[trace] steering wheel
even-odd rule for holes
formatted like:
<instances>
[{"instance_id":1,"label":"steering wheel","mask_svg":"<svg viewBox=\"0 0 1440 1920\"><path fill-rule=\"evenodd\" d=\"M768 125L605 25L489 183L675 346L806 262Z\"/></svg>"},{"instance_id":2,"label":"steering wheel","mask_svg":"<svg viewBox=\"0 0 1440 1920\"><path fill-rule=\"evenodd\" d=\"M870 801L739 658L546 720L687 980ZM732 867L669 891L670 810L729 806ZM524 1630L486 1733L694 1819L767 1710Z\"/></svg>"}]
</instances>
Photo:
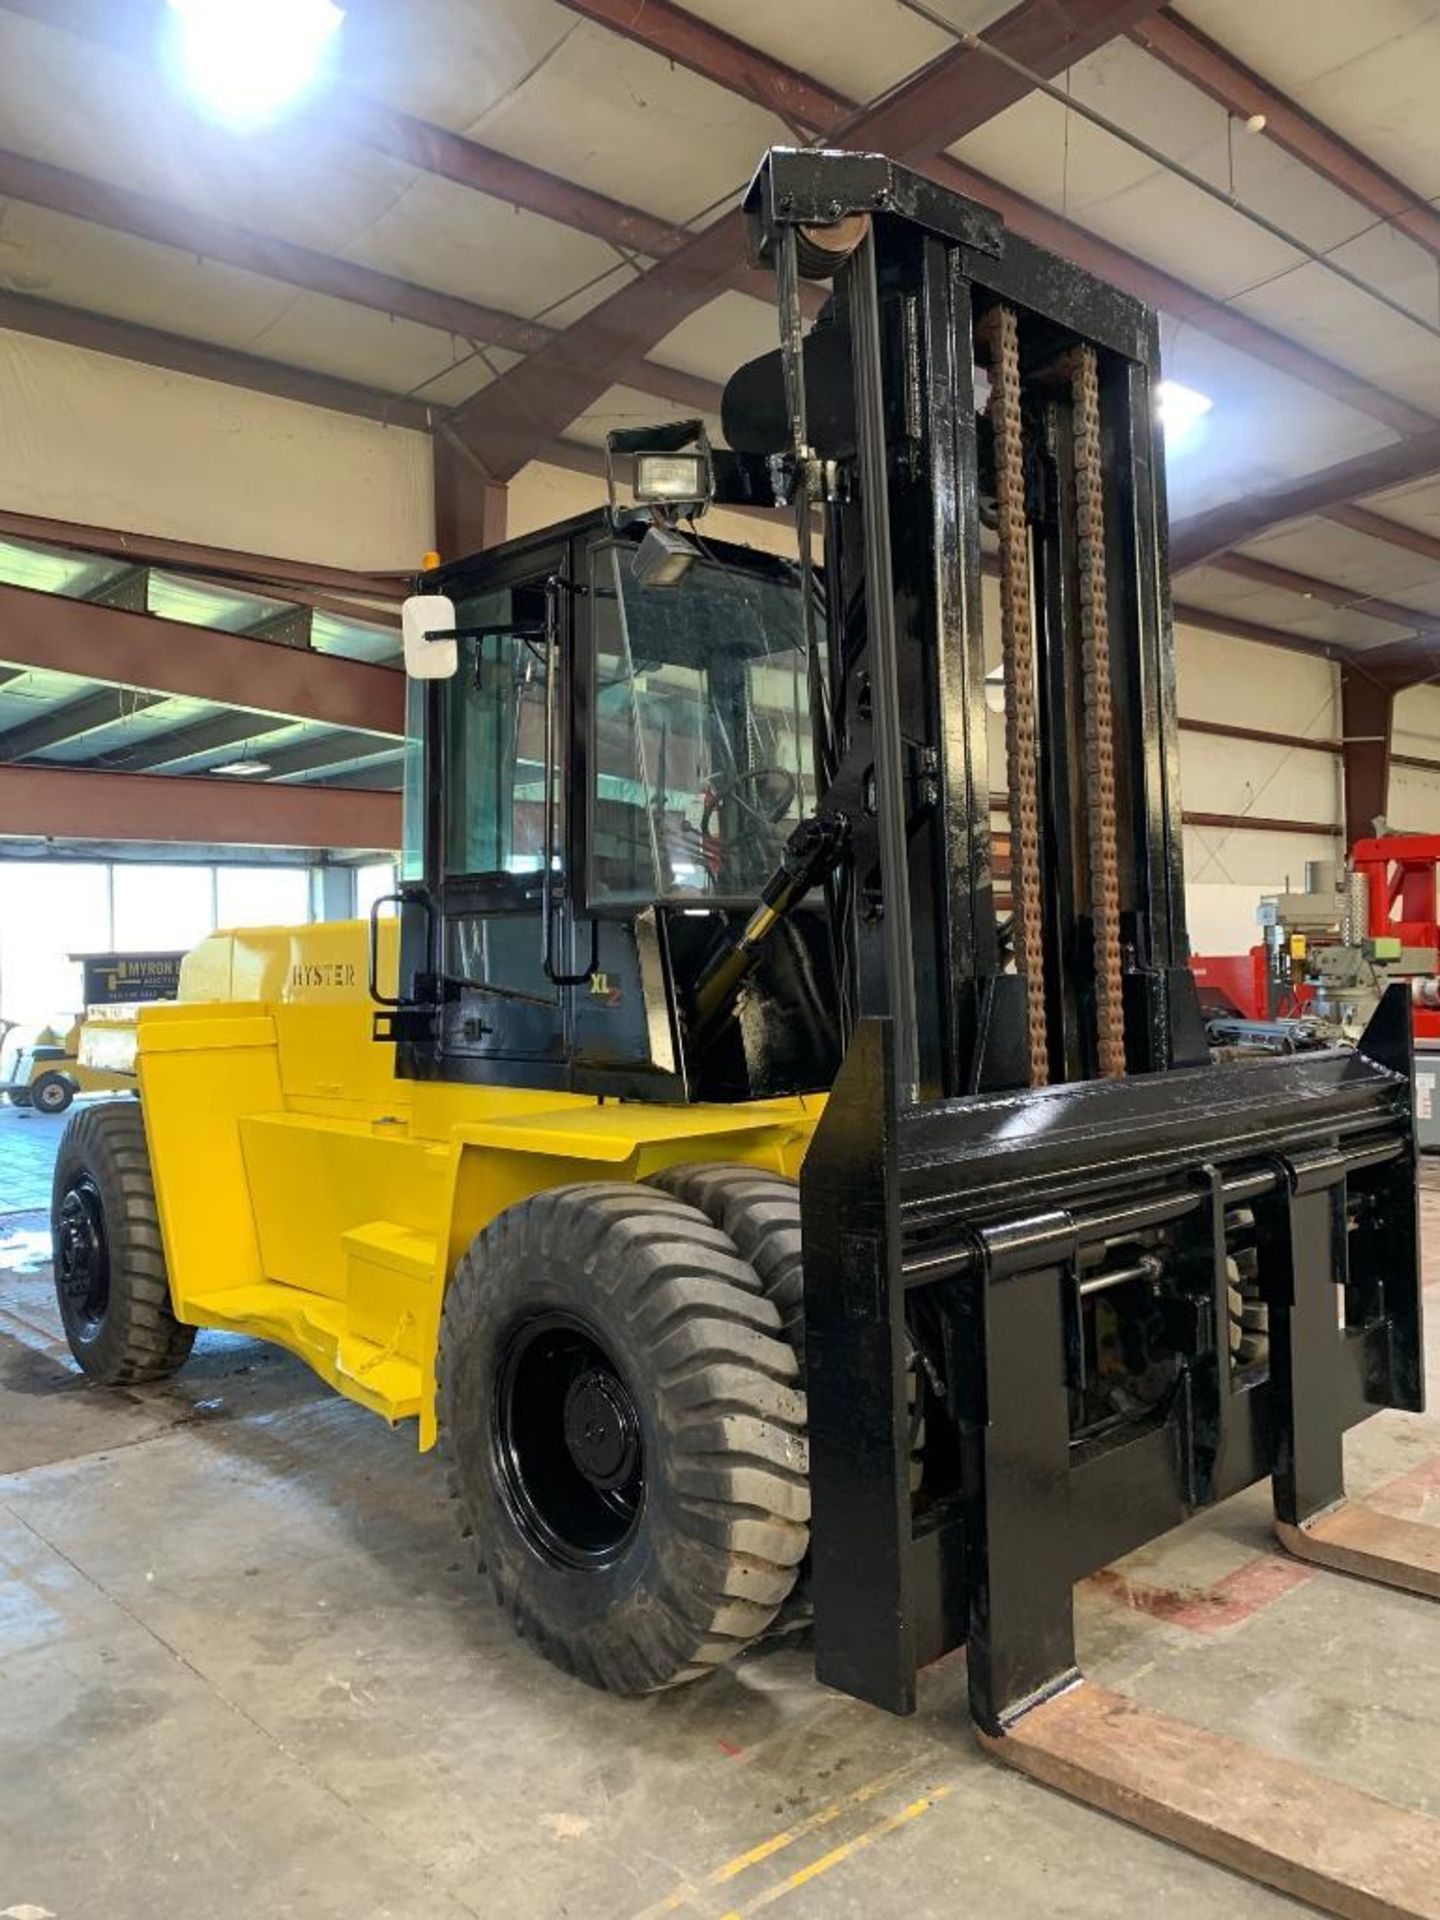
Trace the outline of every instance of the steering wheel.
<instances>
[{"instance_id":1,"label":"steering wheel","mask_svg":"<svg viewBox=\"0 0 1440 1920\"><path fill-rule=\"evenodd\" d=\"M730 802L762 828L777 826L789 812L798 791L798 781L792 770L777 766L753 768L726 776L712 776L706 784L701 824L702 831L708 831L715 815Z\"/></svg>"},{"instance_id":2,"label":"steering wheel","mask_svg":"<svg viewBox=\"0 0 1440 1920\"><path fill-rule=\"evenodd\" d=\"M708 847L712 873L736 860L745 863L745 850L754 847L762 861L770 862L776 843L775 829L790 810L798 791L798 781L793 771L777 766L755 767L726 776L711 776L704 787L700 828L701 841ZM738 818L727 842L714 832L716 816L733 803Z\"/></svg>"}]
</instances>

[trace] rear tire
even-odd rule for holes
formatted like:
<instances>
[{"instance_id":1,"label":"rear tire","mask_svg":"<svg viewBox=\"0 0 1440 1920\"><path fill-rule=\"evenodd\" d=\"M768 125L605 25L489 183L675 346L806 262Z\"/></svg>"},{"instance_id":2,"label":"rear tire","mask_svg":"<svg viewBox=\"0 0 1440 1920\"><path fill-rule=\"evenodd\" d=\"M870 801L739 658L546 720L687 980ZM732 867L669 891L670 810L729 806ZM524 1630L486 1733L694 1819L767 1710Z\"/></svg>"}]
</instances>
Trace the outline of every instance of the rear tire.
<instances>
[{"instance_id":1,"label":"rear tire","mask_svg":"<svg viewBox=\"0 0 1440 1920\"><path fill-rule=\"evenodd\" d=\"M766 1295L780 1312L784 1333L795 1354L802 1384L806 1370L803 1244L800 1191L795 1179L736 1163L688 1163L652 1175L650 1184L697 1208L719 1227L756 1271ZM907 1373L907 1394L910 1417L910 1489L917 1492L922 1480L925 1432L924 1395L919 1358L912 1348Z\"/></svg>"},{"instance_id":2,"label":"rear tire","mask_svg":"<svg viewBox=\"0 0 1440 1920\"><path fill-rule=\"evenodd\" d=\"M773 1172L733 1163L691 1163L662 1170L647 1183L701 1212L731 1240L744 1259L755 1269L765 1294L779 1312L783 1334L795 1354L802 1382L805 1373L804 1286L799 1185L793 1180Z\"/></svg>"},{"instance_id":3,"label":"rear tire","mask_svg":"<svg viewBox=\"0 0 1440 1920\"><path fill-rule=\"evenodd\" d=\"M731 1240L758 1275L766 1296L780 1312L785 1337L794 1351L802 1385L806 1369L803 1246L800 1186L784 1175L738 1163L699 1162L670 1167L650 1177L649 1184L700 1210ZM922 1484L925 1425L922 1378L918 1357L912 1353L906 1379L909 1410L909 1489L916 1494ZM794 1589L771 1631L785 1634L807 1630L814 1621L808 1560Z\"/></svg>"},{"instance_id":4,"label":"rear tire","mask_svg":"<svg viewBox=\"0 0 1440 1920\"><path fill-rule=\"evenodd\" d=\"M83 1372L101 1385L120 1386L161 1379L176 1371L191 1351L196 1329L175 1319L155 1197L142 1109L127 1101L98 1104L79 1111L64 1130L56 1160L52 1193L52 1231L57 1302L68 1343Z\"/></svg>"},{"instance_id":5,"label":"rear tire","mask_svg":"<svg viewBox=\"0 0 1440 1920\"><path fill-rule=\"evenodd\" d=\"M31 1109L33 1105L33 1099L29 1087L21 1088L16 1087L10 1090L7 1095L8 1102L12 1107L23 1110Z\"/></svg>"},{"instance_id":6,"label":"rear tire","mask_svg":"<svg viewBox=\"0 0 1440 1920\"><path fill-rule=\"evenodd\" d=\"M636 1695L701 1677L743 1650L769 1627L789 1594L807 1549L809 1508L804 1404L794 1359L754 1272L701 1213L647 1187L608 1183L554 1189L507 1210L477 1237L447 1290L438 1361L438 1419L450 1490L498 1599L520 1634L556 1665L596 1687Z\"/></svg>"}]
</instances>

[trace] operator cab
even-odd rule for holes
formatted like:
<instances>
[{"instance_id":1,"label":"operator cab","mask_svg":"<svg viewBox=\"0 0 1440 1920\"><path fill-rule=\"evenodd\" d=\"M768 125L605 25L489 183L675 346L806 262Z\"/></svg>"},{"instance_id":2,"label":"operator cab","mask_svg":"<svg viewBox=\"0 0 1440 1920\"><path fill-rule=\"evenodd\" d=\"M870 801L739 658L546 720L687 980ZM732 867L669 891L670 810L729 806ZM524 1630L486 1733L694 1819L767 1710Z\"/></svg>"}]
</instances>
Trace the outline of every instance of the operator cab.
<instances>
[{"instance_id":1,"label":"operator cab","mask_svg":"<svg viewBox=\"0 0 1440 1920\"><path fill-rule=\"evenodd\" d=\"M795 564L694 533L657 541L655 523L602 510L425 574L411 617L412 671L426 672L425 646L454 649L437 676L410 680L400 994L377 1028L398 1043L398 1070L405 1076L574 1090L662 1100L740 1100L822 1089L835 1077L842 1051L829 921L820 897L785 917L723 1020L702 1027L694 1016L695 987L745 928L797 825L816 803L800 571ZM421 618L426 595L437 600L440 640L428 638Z\"/></svg>"}]
</instances>

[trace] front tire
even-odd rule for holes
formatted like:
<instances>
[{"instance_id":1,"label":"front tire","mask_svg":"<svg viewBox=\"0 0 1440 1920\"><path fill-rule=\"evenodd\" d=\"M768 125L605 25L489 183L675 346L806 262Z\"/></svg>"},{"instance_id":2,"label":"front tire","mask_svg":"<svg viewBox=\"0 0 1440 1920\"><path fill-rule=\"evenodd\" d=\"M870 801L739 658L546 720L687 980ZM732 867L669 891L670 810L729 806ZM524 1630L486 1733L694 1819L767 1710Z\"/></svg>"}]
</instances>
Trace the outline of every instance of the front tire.
<instances>
[{"instance_id":1,"label":"front tire","mask_svg":"<svg viewBox=\"0 0 1440 1920\"><path fill-rule=\"evenodd\" d=\"M176 1371L189 1354L196 1330L174 1316L141 1108L127 1101L98 1104L79 1111L64 1130L56 1160L52 1193L52 1234L57 1302L69 1347L84 1373L97 1383L116 1387L161 1379Z\"/></svg>"},{"instance_id":2,"label":"front tire","mask_svg":"<svg viewBox=\"0 0 1440 1920\"><path fill-rule=\"evenodd\" d=\"M439 1434L453 1495L500 1603L520 1633L553 1663L596 1687L637 1695L701 1677L740 1652L769 1627L789 1594L809 1543L805 1411L794 1359L753 1270L701 1213L649 1188L609 1183L553 1189L509 1209L480 1234L456 1271L444 1307L438 1367Z\"/></svg>"}]
</instances>

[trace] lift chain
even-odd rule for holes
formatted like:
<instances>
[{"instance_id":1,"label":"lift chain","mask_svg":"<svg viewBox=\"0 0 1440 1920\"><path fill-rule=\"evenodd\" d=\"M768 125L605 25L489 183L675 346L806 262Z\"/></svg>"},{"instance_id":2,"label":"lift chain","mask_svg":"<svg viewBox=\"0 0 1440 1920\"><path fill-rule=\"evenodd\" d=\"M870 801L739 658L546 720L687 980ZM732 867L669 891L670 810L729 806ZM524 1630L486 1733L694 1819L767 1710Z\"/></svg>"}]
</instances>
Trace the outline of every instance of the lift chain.
<instances>
[{"instance_id":1,"label":"lift chain","mask_svg":"<svg viewBox=\"0 0 1440 1920\"><path fill-rule=\"evenodd\" d=\"M1084 344L1072 355L1070 369L1073 416L1073 458L1084 709L1085 760L1094 954L1098 1064L1101 1077L1122 1077L1126 1071L1117 836L1114 725L1103 506L1103 473L1097 357L1094 347Z\"/></svg>"},{"instance_id":2,"label":"lift chain","mask_svg":"<svg viewBox=\"0 0 1440 1920\"><path fill-rule=\"evenodd\" d=\"M1002 304L988 312L976 330L989 347L991 388L988 409L993 431L1001 574L1002 656L1005 697L1014 941L1017 969L1027 982L1030 1084L1045 1085L1049 1078L1044 963L1038 765L1038 730L1018 332L1015 310Z\"/></svg>"}]
</instances>

